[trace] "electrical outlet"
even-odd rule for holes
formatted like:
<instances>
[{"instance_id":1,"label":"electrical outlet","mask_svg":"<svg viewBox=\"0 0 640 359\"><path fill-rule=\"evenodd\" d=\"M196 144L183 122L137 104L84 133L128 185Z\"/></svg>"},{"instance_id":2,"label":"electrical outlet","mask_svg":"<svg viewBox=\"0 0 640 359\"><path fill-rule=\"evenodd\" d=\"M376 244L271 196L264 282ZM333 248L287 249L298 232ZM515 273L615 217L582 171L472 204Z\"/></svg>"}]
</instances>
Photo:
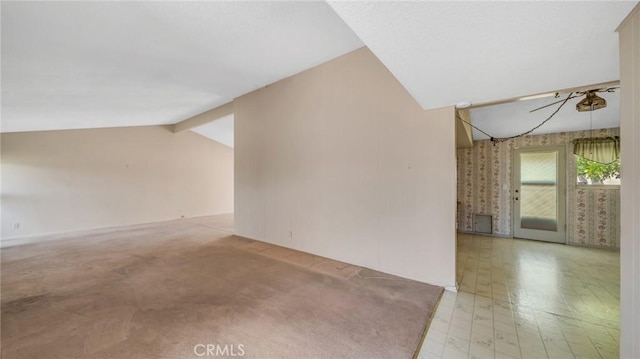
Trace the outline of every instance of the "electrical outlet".
<instances>
[{"instance_id":1,"label":"electrical outlet","mask_svg":"<svg viewBox=\"0 0 640 359\"><path fill-rule=\"evenodd\" d=\"M20 228L20 224L19 222L15 222L13 225L13 229L17 230L18 229Z\"/></svg>"},{"instance_id":2,"label":"electrical outlet","mask_svg":"<svg viewBox=\"0 0 640 359\"><path fill-rule=\"evenodd\" d=\"M289 234L290 239L294 238L293 237L293 233L290 229Z\"/></svg>"}]
</instances>

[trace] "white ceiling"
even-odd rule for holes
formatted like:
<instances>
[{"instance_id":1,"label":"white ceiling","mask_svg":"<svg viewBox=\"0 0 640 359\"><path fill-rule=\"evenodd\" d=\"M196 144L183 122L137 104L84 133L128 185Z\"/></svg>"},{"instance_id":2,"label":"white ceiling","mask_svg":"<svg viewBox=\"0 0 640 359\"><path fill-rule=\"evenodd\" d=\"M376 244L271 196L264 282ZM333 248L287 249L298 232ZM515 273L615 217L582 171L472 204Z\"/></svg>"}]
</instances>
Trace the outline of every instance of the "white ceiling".
<instances>
[{"instance_id":1,"label":"white ceiling","mask_svg":"<svg viewBox=\"0 0 640 359\"><path fill-rule=\"evenodd\" d=\"M633 8L636 2L602 1L457 1L399 2L354 2L330 1L331 6L399 80L424 109L430 109L452 105L462 101L479 103L610 81L619 79L617 26Z\"/></svg>"},{"instance_id":2,"label":"white ceiling","mask_svg":"<svg viewBox=\"0 0 640 359\"><path fill-rule=\"evenodd\" d=\"M234 148L234 115L230 114L203 125L190 129L194 132L232 148Z\"/></svg>"},{"instance_id":3,"label":"white ceiling","mask_svg":"<svg viewBox=\"0 0 640 359\"><path fill-rule=\"evenodd\" d=\"M166 124L175 123L230 101L236 97L304 70L361 47L362 43L326 3L322 2L66 2L13 2L1 1L2 49L2 132Z\"/></svg>"},{"instance_id":4,"label":"white ceiling","mask_svg":"<svg viewBox=\"0 0 640 359\"><path fill-rule=\"evenodd\" d=\"M569 94L561 94L559 99L551 97L492 106L476 108L470 110L473 125L494 137L509 137L530 130L548 118L561 104L557 104L535 112L531 113L529 111L566 98ZM578 112L574 106L585 97L583 96L568 100L556 115L532 134L542 134L575 131L581 130L620 127L620 95L618 91L613 93L597 93L608 102L606 108L588 112ZM473 140L490 138L474 128L473 133Z\"/></svg>"},{"instance_id":5,"label":"white ceiling","mask_svg":"<svg viewBox=\"0 0 640 359\"><path fill-rule=\"evenodd\" d=\"M172 124L227 102L241 95L314 66L365 45L382 61L425 109L448 106L464 100L478 103L615 80L619 78L616 28L637 2L598 1L576 2L491 1L353 2L206 2L2 2L2 132L79 128ZM502 121L510 106L473 110L478 125ZM512 122L503 122L495 131L504 129Z\"/></svg>"}]
</instances>

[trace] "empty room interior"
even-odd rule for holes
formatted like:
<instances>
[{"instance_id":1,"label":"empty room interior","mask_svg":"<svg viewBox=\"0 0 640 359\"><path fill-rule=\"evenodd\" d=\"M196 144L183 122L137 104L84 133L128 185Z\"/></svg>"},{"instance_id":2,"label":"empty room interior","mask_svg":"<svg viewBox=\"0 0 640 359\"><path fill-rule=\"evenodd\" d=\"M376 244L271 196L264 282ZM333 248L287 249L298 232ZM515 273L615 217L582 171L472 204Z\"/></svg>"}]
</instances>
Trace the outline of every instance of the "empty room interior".
<instances>
[{"instance_id":1,"label":"empty room interior","mask_svg":"<svg viewBox=\"0 0 640 359\"><path fill-rule=\"evenodd\" d=\"M100 2L1 1L0 240L1 358L36 358L490 358L640 358L640 6L638 1L551 1L547 2L439 1Z\"/></svg>"}]
</instances>

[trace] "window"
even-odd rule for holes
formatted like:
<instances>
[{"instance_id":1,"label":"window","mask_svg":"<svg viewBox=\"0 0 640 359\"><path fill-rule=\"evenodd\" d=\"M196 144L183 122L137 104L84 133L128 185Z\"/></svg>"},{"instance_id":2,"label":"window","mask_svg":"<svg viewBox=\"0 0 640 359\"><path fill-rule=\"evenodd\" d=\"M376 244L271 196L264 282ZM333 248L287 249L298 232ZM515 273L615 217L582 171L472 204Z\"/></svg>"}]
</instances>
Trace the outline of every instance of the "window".
<instances>
[{"instance_id":1,"label":"window","mask_svg":"<svg viewBox=\"0 0 640 359\"><path fill-rule=\"evenodd\" d=\"M620 159L618 159L613 162L608 164L604 164L588 160L583 157L576 155L577 163L577 184L582 185L620 185Z\"/></svg>"}]
</instances>

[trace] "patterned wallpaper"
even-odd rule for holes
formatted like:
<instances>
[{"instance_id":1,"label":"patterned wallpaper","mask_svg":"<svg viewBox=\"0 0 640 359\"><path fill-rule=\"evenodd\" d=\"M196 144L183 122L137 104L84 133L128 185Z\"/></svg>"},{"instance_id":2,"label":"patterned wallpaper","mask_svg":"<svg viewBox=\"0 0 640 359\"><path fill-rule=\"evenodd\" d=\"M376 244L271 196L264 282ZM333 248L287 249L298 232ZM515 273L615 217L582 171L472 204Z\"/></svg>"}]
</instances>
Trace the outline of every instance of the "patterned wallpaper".
<instances>
[{"instance_id":1,"label":"patterned wallpaper","mask_svg":"<svg viewBox=\"0 0 640 359\"><path fill-rule=\"evenodd\" d=\"M615 248L619 248L620 228L620 192L618 187L607 188L597 187L577 186L575 177L576 169L576 160L573 154L571 141L576 138L614 136L619 136L619 128L606 129L527 136L503 142L493 146L489 140L475 141L473 148L457 150L458 186L458 230L471 232L473 228L472 218L474 213L493 214L493 234L508 236L512 235L511 169L513 148L566 145L567 149L567 234L569 243Z\"/></svg>"}]
</instances>

